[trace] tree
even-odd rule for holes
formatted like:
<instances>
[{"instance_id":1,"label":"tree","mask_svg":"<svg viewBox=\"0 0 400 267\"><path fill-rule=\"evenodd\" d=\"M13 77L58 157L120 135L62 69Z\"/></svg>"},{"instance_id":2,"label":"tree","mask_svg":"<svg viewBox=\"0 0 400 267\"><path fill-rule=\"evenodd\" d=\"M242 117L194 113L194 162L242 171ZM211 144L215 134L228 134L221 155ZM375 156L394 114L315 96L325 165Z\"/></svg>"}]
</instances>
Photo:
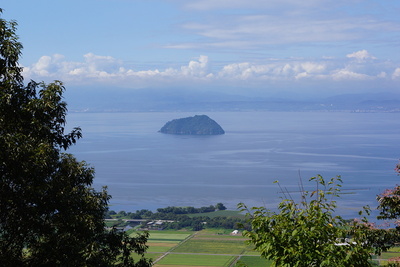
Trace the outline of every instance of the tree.
<instances>
[{"instance_id":1,"label":"tree","mask_svg":"<svg viewBox=\"0 0 400 267\"><path fill-rule=\"evenodd\" d=\"M336 177L327 182L320 176L309 179L316 182L317 190L311 192L303 191L301 200L298 204L291 198L283 200L278 206L279 213L268 210L262 207L249 209L242 203L238 205L243 211L247 211L252 227L252 231L244 231L244 235L250 238L249 242L255 246L256 250L261 252L262 257L273 261L274 266L358 266L370 266L370 255L372 248L366 241L364 230L367 225L354 221L349 225L339 216L333 215L337 204L333 198L339 196L341 181L340 177ZM347 240L351 233L351 243Z\"/></svg>"},{"instance_id":2,"label":"tree","mask_svg":"<svg viewBox=\"0 0 400 267\"><path fill-rule=\"evenodd\" d=\"M226 210L227 209L224 205L223 203L217 203L215 207L216 207L217 210Z\"/></svg>"},{"instance_id":3,"label":"tree","mask_svg":"<svg viewBox=\"0 0 400 267\"><path fill-rule=\"evenodd\" d=\"M386 227L382 229L378 229L375 227L369 231L372 238L370 238L370 242L374 243L374 246L377 248L378 252L382 251L386 251L400 242L400 186L398 185L391 189L387 189L382 193L377 196L378 205L377 210L380 212L376 219L383 220L388 220L394 222L395 228L390 228ZM396 164L395 171L400 175L400 164ZM398 263L394 265L398 266Z\"/></svg>"},{"instance_id":4,"label":"tree","mask_svg":"<svg viewBox=\"0 0 400 267\"><path fill-rule=\"evenodd\" d=\"M105 230L104 218L110 197L104 187L100 192L93 189L94 170L84 162L79 162L72 154L63 153L82 136L80 128L74 128L70 133L64 134L64 127L66 122L67 104L61 99L65 89L62 82L58 81L48 84L31 81L26 87L23 82L22 69L18 64L22 47L16 34L16 22L0 19L0 266L151 266L150 262L143 257L147 248L146 243L148 234L131 237L114 229L110 231ZM143 256L137 263L131 256L133 251Z\"/></svg>"},{"instance_id":5,"label":"tree","mask_svg":"<svg viewBox=\"0 0 400 267\"><path fill-rule=\"evenodd\" d=\"M379 204L378 207L379 212L380 210L380 216L379 214L378 219L398 219L400 216L400 186L397 186L392 189L388 189L386 190L381 194L377 196L377 200ZM400 163L396 165L395 170L399 175L400 173Z\"/></svg>"}]
</instances>

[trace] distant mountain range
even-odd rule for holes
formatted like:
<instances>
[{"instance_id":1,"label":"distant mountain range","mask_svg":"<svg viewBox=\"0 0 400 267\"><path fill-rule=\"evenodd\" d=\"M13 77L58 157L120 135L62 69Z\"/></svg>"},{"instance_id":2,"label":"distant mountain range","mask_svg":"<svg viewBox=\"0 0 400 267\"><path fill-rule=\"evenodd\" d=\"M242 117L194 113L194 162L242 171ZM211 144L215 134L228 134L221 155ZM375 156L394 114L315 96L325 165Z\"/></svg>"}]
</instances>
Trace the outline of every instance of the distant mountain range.
<instances>
[{"instance_id":1,"label":"distant mountain range","mask_svg":"<svg viewBox=\"0 0 400 267\"><path fill-rule=\"evenodd\" d=\"M197 90L171 89L141 89L137 90L119 89L87 89L83 90L71 90L66 92L66 99L70 112L120 112L143 111L249 111L253 110L274 111L342 111L365 112L400 112L400 94L390 93L360 94L343 94L324 98L312 97L298 99L291 97L266 97L246 96L224 93Z\"/></svg>"}]
</instances>

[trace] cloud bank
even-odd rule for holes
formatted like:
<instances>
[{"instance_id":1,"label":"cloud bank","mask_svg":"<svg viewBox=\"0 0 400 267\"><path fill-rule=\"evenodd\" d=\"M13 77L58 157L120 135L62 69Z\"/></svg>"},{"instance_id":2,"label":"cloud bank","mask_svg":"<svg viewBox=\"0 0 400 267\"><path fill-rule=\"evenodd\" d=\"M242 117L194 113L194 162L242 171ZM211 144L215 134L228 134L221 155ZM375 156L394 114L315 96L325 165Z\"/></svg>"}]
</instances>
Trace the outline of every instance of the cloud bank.
<instances>
[{"instance_id":1,"label":"cloud bank","mask_svg":"<svg viewBox=\"0 0 400 267\"><path fill-rule=\"evenodd\" d=\"M347 54L341 58L324 58L311 60L302 58L298 59L266 59L255 62L245 62L229 63L216 68L208 56L202 55L179 67L168 67L164 69L135 69L118 59L108 56L97 55L90 53L83 56L83 60L79 62L69 61L62 55L42 56L36 63L24 67L24 75L26 79L41 80L48 82L54 80L61 80L70 85L93 86L104 86L130 88L134 89L139 88L171 87L216 86L234 87L238 86L252 88L264 88L274 86L278 88L289 83L292 88L308 86L314 86L323 87L328 84L352 87L356 81L359 87L369 88L371 83L390 85L394 88L400 83L400 64L385 60L380 60L364 49Z\"/></svg>"}]
</instances>

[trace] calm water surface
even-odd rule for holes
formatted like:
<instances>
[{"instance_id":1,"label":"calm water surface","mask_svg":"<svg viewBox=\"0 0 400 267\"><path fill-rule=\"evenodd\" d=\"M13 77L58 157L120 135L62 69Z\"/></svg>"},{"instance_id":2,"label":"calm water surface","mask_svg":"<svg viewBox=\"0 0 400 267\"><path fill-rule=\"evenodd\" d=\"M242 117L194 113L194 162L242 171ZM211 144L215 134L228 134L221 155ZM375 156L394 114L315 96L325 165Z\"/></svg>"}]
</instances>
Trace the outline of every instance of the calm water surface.
<instances>
[{"instance_id":1,"label":"calm water surface","mask_svg":"<svg viewBox=\"0 0 400 267\"><path fill-rule=\"evenodd\" d=\"M395 186L400 179L393 170L399 159L400 134L399 113L370 113L278 112L250 112L161 113L69 113L68 118L69 126L81 126L84 137L69 151L95 168L96 174L94 185L98 189L105 185L112 196L110 208L116 210L135 211L142 208L153 210L160 207L173 206L206 206L220 202L233 210L240 201L252 206L264 206L274 209L282 196L278 186L272 182L279 179L281 185L291 191L294 198L298 197L300 176L306 184L309 177L322 174L326 179L340 174L343 180L343 194L338 203L342 213L346 216L352 216L364 205L376 206L375 196L386 188ZM157 131L169 120L195 115L206 114L219 123L226 132L224 136L181 136L161 134Z\"/></svg>"}]
</instances>

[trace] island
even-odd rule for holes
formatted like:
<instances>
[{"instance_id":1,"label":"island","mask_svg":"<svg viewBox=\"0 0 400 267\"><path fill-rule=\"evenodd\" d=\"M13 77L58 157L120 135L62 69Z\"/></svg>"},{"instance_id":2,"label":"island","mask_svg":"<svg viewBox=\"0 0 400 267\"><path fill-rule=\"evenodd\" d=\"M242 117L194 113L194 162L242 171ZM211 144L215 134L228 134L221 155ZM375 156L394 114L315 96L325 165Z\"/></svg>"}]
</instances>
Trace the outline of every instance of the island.
<instances>
[{"instance_id":1,"label":"island","mask_svg":"<svg viewBox=\"0 0 400 267\"><path fill-rule=\"evenodd\" d=\"M175 119L166 123L159 132L168 134L185 135L221 135L225 133L225 132L219 124L210 118L206 115L196 115L193 117L189 117L185 118Z\"/></svg>"}]
</instances>

